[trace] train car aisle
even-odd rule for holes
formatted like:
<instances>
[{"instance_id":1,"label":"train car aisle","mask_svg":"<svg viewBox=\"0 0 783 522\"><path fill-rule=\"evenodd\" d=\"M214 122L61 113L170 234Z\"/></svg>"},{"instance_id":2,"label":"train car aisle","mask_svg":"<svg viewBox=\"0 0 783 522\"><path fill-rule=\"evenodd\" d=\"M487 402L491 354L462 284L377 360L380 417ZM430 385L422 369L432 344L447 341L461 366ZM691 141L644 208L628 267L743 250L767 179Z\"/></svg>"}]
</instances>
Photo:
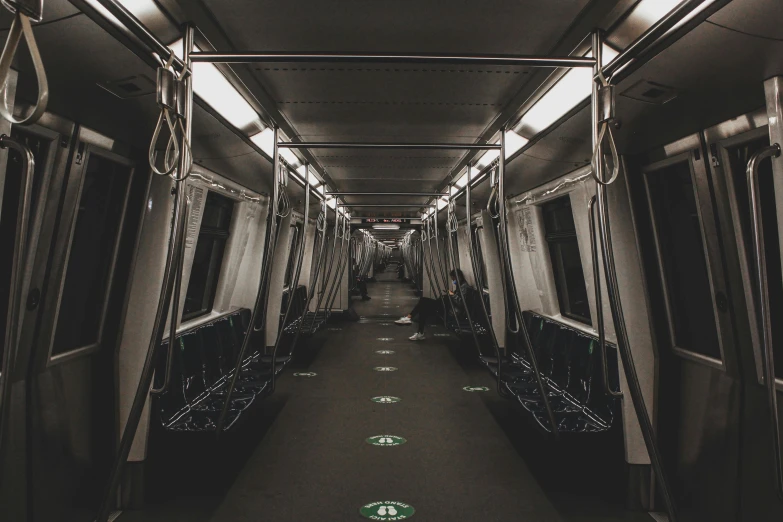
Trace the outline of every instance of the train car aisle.
<instances>
[{"instance_id":1,"label":"train car aisle","mask_svg":"<svg viewBox=\"0 0 783 522\"><path fill-rule=\"evenodd\" d=\"M414 329L395 325L392 321L416 304L408 286L392 280L370 284L371 301L355 304L364 318L358 323L345 323L330 331L318 357L307 370L314 375L283 376L292 396L211 519L215 522L320 520L333 521L361 520L360 508L376 520L403 520L412 505L417 519L429 521L521 520L552 521L561 520L518 455L484 405L478 392L464 391L464 387L493 385L483 374L479 382L468 376L446 349L443 327L430 329L427 340L415 343L407 339Z\"/></svg>"}]
</instances>

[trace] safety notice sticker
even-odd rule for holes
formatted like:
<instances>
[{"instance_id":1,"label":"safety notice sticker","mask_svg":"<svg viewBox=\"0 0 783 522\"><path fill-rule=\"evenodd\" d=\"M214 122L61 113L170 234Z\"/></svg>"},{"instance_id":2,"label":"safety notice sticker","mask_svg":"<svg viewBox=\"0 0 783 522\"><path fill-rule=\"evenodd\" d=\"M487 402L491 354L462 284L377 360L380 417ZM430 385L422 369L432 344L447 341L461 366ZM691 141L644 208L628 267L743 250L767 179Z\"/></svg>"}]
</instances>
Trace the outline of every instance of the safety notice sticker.
<instances>
[{"instance_id":1,"label":"safety notice sticker","mask_svg":"<svg viewBox=\"0 0 783 522\"><path fill-rule=\"evenodd\" d=\"M376 352L377 354L386 355L391 355L395 353L395 351L391 350L377 350Z\"/></svg>"},{"instance_id":2,"label":"safety notice sticker","mask_svg":"<svg viewBox=\"0 0 783 522\"><path fill-rule=\"evenodd\" d=\"M397 371L397 368L395 367L379 366L381 367L375 367L374 370L380 372L390 372Z\"/></svg>"},{"instance_id":3,"label":"safety notice sticker","mask_svg":"<svg viewBox=\"0 0 783 522\"><path fill-rule=\"evenodd\" d=\"M293 376L298 377L313 377L317 375L315 372L299 372L297 373L293 373Z\"/></svg>"},{"instance_id":4,"label":"safety notice sticker","mask_svg":"<svg viewBox=\"0 0 783 522\"><path fill-rule=\"evenodd\" d=\"M414 507L401 502L391 501L380 501L371 503L364 506L360 509L360 514L364 517L373 520L386 520L391 521L404 520L413 516L415 512Z\"/></svg>"},{"instance_id":5,"label":"safety notice sticker","mask_svg":"<svg viewBox=\"0 0 783 522\"><path fill-rule=\"evenodd\" d=\"M398 446L403 444L407 442L405 438L397 436L391 435L379 435L377 436L370 437L365 440L368 444L376 446L381 446L385 447Z\"/></svg>"},{"instance_id":6,"label":"safety notice sticker","mask_svg":"<svg viewBox=\"0 0 783 522\"><path fill-rule=\"evenodd\" d=\"M463 388L464 391L473 392L480 392L489 391L489 388L484 386L467 386Z\"/></svg>"},{"instance_id":7,"label":"safety notice sticker","mask_svg":"<svg viewBox=\"0 0 783 522\"><path fill-rule=\"evenodd\" d=\"M389 404L396 403L401 401L401 398L396 397L392 396L377 396L379 397L375 397L371 398L371 401L382 404Z\"/></svg>"}]
</instances>

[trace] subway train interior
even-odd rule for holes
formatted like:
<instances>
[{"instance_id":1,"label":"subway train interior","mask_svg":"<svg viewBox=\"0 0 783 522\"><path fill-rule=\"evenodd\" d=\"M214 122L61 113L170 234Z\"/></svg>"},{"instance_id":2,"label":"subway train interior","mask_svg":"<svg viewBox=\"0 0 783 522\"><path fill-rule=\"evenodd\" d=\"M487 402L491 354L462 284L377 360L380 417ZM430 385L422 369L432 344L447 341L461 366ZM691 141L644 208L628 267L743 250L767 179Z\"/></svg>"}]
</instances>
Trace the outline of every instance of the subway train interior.
<instances>
[{"instance_id":1,"label":"subway train interior","mask_svg":"<svg viewBox=\"0 0 783 522\"><path fill-rule=\"evenodd\" d=\"M332 0L1 0L0 15L0 318L0 522L280 522L373 520L583 522L783 522L783 270L783 3L779 0Z\"/></svg>"}]
</instances>

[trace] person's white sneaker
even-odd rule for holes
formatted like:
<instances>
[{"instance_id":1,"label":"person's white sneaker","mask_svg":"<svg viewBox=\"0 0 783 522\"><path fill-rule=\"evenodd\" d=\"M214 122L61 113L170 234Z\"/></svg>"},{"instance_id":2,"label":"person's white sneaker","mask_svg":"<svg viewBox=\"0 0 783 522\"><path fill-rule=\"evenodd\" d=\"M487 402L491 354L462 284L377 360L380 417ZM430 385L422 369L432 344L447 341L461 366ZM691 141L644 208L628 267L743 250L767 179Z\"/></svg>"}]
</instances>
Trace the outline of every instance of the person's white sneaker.
<instances>
[{"instance_id":1,"label":"person's white sneaker","mask_svg":"<svg viewBox=\"0 0 783 522\"><path fill-rule=\"evenodd\" d=\"M424 340L425 338L424 334L416 332L413 336L409 337L409 340L416 341L420 340Z\"/></svg>"},{"instance_id":2,"label":"person's white sneaker","mask_svg":"<svg viewBox=\"0 0 783 522\"><path fill-rule=\"evenodd\" d=\"M404 316L394 322L397 324L404 325L411 324L412 322L411 318Z\"/></svg>"}]
</instances>

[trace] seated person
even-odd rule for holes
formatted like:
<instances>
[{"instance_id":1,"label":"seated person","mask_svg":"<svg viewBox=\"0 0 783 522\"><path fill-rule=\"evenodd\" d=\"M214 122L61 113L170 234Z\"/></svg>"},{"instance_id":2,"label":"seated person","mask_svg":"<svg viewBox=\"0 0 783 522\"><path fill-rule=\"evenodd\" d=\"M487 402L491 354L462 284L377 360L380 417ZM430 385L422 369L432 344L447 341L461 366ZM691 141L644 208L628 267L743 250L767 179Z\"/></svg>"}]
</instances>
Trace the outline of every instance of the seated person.
<instances>
[{"instance_id":1,"label":"seated person","mask_svg":"<svg viewBox=\"0 0 783 522\"><path fill-rule=\"evenodd\" d=\"M396 324L405 325L412 323L412 317L417 314L419 315L419 325L418 330L413 336L409 337L410 340L417 341L425 339L424 332L425 327L428 320L438 308L438 301L434 299L425 297L421 297L417 304L409 314L395 321ZM454 286L454 290L449 290L449 298L453 300L455 305L461 308L461 294L466 294L469 287L460 269L451 270L452 283ZM454 293L459 288L461 291Z\"/></svg>"}]
</instances>

